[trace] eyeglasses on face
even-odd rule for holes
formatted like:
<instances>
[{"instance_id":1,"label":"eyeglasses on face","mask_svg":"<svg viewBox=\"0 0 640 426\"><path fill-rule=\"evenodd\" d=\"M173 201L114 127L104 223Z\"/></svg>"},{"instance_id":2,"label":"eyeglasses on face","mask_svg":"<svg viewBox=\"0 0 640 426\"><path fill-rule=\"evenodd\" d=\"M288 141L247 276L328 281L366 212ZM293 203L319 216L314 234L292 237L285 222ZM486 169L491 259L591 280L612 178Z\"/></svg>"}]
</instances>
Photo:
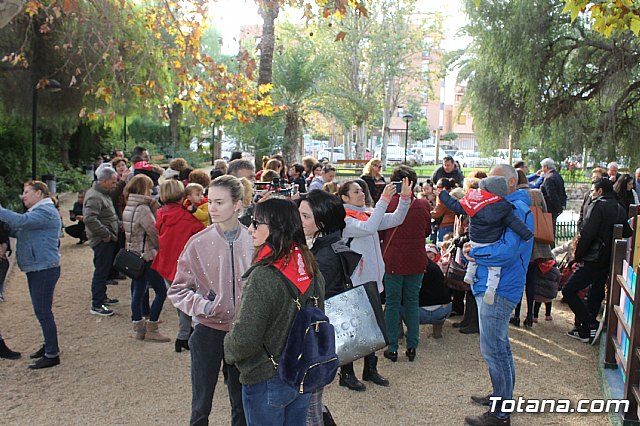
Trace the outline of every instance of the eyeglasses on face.
<instances>
[{"instance_id":1,"label":"eyeglasses on face","mask_svg":"<svg viewBox=\"0 0 640 426\"><path fill-rule=\"evenodd\" d=\"M254 229L257 229L259 225L263 225L261 224L267 225L267 223L258 221L254 218L252 218L251 223Z\"/></svg>"}]
</instances>

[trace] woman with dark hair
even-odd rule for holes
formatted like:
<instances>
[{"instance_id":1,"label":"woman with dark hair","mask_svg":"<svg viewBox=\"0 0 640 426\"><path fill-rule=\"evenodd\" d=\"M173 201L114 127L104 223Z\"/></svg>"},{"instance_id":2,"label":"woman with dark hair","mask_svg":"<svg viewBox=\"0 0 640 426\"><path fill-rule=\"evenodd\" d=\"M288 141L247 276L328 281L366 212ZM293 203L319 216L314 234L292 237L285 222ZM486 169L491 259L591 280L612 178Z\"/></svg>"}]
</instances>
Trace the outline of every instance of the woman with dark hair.
<instances>
[{"instance_id":1,"label":"woman with dark hair","mask_svg":"<svg viewBox=\"0 0 640 426\"><path fill-rule=\"evenodd\" d=\"M414 198L412 185L410 194L411 198L411 203L405 219L400 226L383 231L380 236L383 241L383 257L385 268L384 282L386 299L385 306L385 320L389 342L388 350L384 352L384 356L394 362L398 360L398 326L402 307L405 321L407 325L406 355L410 361L414 361L419 340L420 313L419 308L419 297L422 280L427 263L425 240L431 232L431 223L430 206L427 200ZM409 180L414 186L417 179L415 171L410 166L402 165L394 168L391 180L397 181ZM400 196L393 196L387 210L388 214L394 212L398 206Z\"/></svg>"},{"instance_id":2,"label":"woman with dark hair","mask_svg":"<svg viewBox=\"0 0 640 426\"><path fill-rule=\"evenodd\" d=\"M385 188L373 211L365 205L365 194L361 186L353 181L344 182L340 189L339 194L346 210L345 227L342 237L350 239L350 248L362 255L360 263L351 276L351 280L354 286L364 284L368 282L376 281L379 293L383 291L383 280L385 269L378 232L401 225L409 211L411 190L409 180L405 178L402 182L402 187L400 201L396 210L392 213L386 213L387 208L396 192L395 184L388 184ZM389 381L380 375L377 370L377 358L374 352L364 357L363 380L372 382L381 386L389 386ZM353 390L364 390L364 385L358 381L351 366L350 372L346 365L341 370L339 384Z\"/></svg>"},{"instance_id":3,"label":"woman with dark hair","mask_svg":"<svg viewBox=\"0 0 640 426\"><path fill-rule=\"evenodd\" d=\"M161 342L167 342L171 340L158 332L158 321L166 296L167 290L163 278L150 267L159 250L158 233L155 216L151 207L155 200L151 196L154 182L147 176L142 174L133 177L125 188L126 205L123 215L123 226L126 238L126 248L139 253L146 263L144 275L137 279L132 279L131 288L131 308L134 336L137 340L143 340ZM144 303L148 300L147 291L151 287L156 295L150 308L148 321L144 321L143 316Z\"/></svg>"},{"instance_id":4,"label":"woman with dark hair","mask_svg":"<svg viewBox=\"0 0 640 426\"><path fill-rule=\"evenodd\" d=\"M374 201L372 198L369 187L365 180L358 178L359 179L354 179L353 182L357 183L362 189L365 195L365 206L369 208L373 208L374 204L379 200L379 196L378 195L378 200Z\"/></svg>"},{"instance_id":5,"label":"woman with dark hair","mask_svg":"<svg viewBox=\"0 0 640 426\"><path fill-rule=\"evenodd\" d=\"M305 425L311 393L301 393L281 380L274 365L278 363L298 310L289 291L299 292L298 301L304 307L312 297L317 297L318 307L324 310L324 282L312 253L307 246L299 213L294 203L287 199L269 198L256 205L250 230L255 250L254 263L244 276L246 280L239 311L232 330L224 339L225 361L237 366L242 384L243 404L248 425Z\"/></svg>"},{"instance_id":6,"label":"woman with dark hair","mask_svg":"<svg viewBox=\"0 0 640 426\"><path fill-rule=\"evenodd\" d=\"M239 371L224 358L224 338L231 329L237 314L240 300L244 288L242 276L250 266L253 249L248 229L239 222L238 218L243 206L244 189L240 180L230 175L224 175L212 181L209 188L209 209L212 225L190 238L180 256L173 283L167 294L174 306L195 320L196 324L188 342L191 358L191 382L192 386L191 425L206 425L212 408L212 402L221 366L224 372L231 408L231 426L242 426L246 424L242 401L242 390L239 379Z\"/></svg>"},{"instance_id":7,"label":"woman with dark hair","mask_svg":"<svg viewBox=\"0 0 640 426\"><path fill-rule=\"evenodd\" d=\"M10 236L17 237L16 257L19 268L27 275L28 286L34 312L40 324L45 344L37 351L31 354L31 358L36 359L28 368L39 369L52 367L60 364L57 329L52 310L52 306L55 287L60 275L59 234L61 227L60 215L50 196L47 185L39 181L30 181L25 183L21 197L23 204L28 210L24 213L17 213L0 207L0 220L8 224Z\"/></svg>"},{"instance_id":8,"label":"woman with dark hair","mask_svg":"<svg viewBox=\"0 0 640 426\"><path fill-rule=\"evenodd\" d=\"M437 239L438 242L442 242L446 234L453 232L455 219L455 213L449 209L440 201L439 194L444 189L449 192L457 186L455 179L442 178L437 181L435 191L436 197L436 204L435 209L431 211L431 217L436 220L440 219L440 223L438 224Z\"/></svg>"},{"instance_id":9,"label":"woman with dark hair","mask_svg":"<svg viewBox=\"0 0 640 426\"><path fill-rule=\"evenodd\" d=\"M622 206L628 214L629 206L633 204L639 204L638 194L636 192L634 188L634 177L630 174L624 172L617 180L614 185L614 191L616 195L618 201Z\"/></svg>"},{"instance_id":10,"label":"woman with dark hair","mask_svg":"<svg viewBox=\"0 0 640 426\"><path fill-rule=\"evenodd\" d=\"M307 194L303 194L298 201L300 215L305 236L325 281L325 299L346 291L351 276L362 256L349 248L342 239L342 230L346 227L345 220L346 212L339 198L324 191L313 191ZM322 389L312 394L306 426L320 426L324 425L323 416L330 418L329 410L322 405ZM349 364L348 368L353 378L353 364ZM356 390L364 390L364 384L358 381L362 388Z\"/></svg>"}]
</instances>

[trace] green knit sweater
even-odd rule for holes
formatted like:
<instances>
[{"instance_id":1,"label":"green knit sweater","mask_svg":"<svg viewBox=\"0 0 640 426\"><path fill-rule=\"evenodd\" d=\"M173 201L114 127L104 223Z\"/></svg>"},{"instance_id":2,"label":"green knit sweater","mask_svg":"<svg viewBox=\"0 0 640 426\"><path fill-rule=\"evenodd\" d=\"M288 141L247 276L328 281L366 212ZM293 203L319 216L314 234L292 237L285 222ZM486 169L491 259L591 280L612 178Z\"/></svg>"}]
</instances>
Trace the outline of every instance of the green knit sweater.
<instances>
[{"instance_id":1,"label":"green knit sweater","mask_svg":"<svg viewBox=\"0 0 640 426\"><path fill-rule=\"evenodd\" d=\"M231 331L227 335L224 340L225 362L236 365L240 372L240 383L245 384L257 384L273 377L276 371L265 350L265 345L277 362L285 344L294 319L298 311L292 298L281 279L279 273L272 267L259 263L252 266L245 274L246 282L244 286L239 311ZM315 279L317 285L320 309L324 311L324 280L319 272ZM300 300L303 307L313 292L314 284L311 284Z\"/></svg>"}]
</instances>

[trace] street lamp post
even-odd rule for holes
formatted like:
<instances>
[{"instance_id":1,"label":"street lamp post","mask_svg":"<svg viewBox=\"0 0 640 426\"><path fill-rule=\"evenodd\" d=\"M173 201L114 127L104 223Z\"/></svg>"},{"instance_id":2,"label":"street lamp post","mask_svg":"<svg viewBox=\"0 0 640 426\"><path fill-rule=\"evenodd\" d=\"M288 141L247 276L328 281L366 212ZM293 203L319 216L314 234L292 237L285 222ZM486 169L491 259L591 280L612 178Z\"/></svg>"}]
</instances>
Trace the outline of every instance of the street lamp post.
<instances>
[{"instance_id":1,"label":"street lamp post","mask_svg":"<svg viewBox=\"0 0 640 426\"><path fill-rule=\"evenodd\" d=\"M36 158L37 136L37 96L38 90L44 89L53 92L60 91L62 87L61 83L56 80L50 79L44 79L37 83L33 86L32 109L32 167L31 174L32 180L36 180Z\"/></svg>"},{"instance_id":2,"label":"street lamp post","mask_svg":"<svg viewBox=\"0 0 640 426\"><path fill-rule=\"evenodd\" d=\"M405 140L404 161L405 166L407 164L406 159L408 144L408 143L409 121L414 117L409 113L405 113L402 117L406 124Z\"/></svg>"}]
</instances>

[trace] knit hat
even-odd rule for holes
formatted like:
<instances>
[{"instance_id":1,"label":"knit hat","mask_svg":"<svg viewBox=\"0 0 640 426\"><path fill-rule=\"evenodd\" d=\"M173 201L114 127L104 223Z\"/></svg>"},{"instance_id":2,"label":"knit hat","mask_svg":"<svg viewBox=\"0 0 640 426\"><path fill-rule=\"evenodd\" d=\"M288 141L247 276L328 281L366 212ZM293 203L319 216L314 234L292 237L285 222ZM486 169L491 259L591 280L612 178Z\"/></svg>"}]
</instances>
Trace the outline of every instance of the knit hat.
<instances>
[{"instance_id":1,"label":"knit hat","mask_svg":"<svg viewBox=\"0 0 640 426\"><path fill-rule=\"evenodd\" d=\"M490 176L481 180L479 184L479 188L486 191L496 195L504 199L508 194L508 190L507 181L505 177L501 176Z\"/></svg>"}]
</instances>

